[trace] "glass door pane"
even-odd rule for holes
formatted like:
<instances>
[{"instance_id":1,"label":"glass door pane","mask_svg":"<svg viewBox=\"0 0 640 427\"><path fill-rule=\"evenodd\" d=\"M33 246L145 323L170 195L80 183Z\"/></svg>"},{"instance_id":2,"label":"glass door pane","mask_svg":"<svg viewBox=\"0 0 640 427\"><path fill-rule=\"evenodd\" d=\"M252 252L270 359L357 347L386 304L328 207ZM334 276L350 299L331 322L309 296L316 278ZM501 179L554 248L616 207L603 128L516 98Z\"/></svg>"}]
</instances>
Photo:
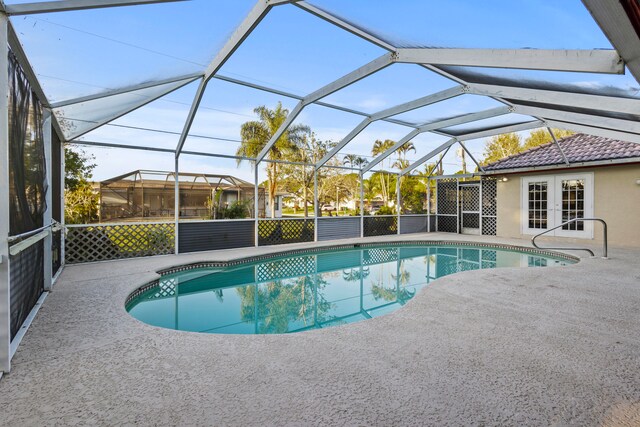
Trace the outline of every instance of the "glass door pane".
<instances>
[{"instance_id":1,"label":"glass door pane","mask_svg":"<svg viewBox=\"0 0 640 427\"><path fill-rule=\"evenodd\" d=\"M584 218L584 179L570 179L568 180L561 180L562 204L561 212L562 218L562 223L578 218ZM571 230L584 231L584 221L577 221L563 226L561 230Z\"/></svg>"},{"instance_id":2,"label":"glass door pane","mask_svg":"<svg viewBox=\"0 0 640 427\"><path fill-rule=\"evenodd\" d=\"M548 219L548 209L549 183L546 181L536 181L527 183L528 197L527 224L528 228L542 231L549 228Z\"/></svg>"},{"instance_id":3,"label":"glass door pane","mask_svg":"<svg viewBox=\"0 0 640 427\"><path fill-rule=\"evenodd\" d=\"M554 219L557 225L563 224L568 221L578 218L588 218L593 216L593 174L591 173L576 175L558 175L555 179L556 202ZM586 221L576 221L565 225L554 231L556 236L588 238L593 238L593 223Z\"/></svg>"}]
</instances>

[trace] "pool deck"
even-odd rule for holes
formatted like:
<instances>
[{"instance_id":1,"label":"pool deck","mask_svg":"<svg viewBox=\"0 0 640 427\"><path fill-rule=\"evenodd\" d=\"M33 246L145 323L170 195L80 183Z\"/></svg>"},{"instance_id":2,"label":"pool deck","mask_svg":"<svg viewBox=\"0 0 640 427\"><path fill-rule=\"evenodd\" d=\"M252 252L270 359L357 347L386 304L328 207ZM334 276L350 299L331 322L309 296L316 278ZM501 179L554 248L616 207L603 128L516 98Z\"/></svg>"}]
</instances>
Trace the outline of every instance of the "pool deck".
<instances>
[{"instance_id":1,"label":"pool deck","mask_svg":"<svg viewBox=\"0 0 640 427\"><path fill-rule=\"evenodd\" d=\"M265 247L68 266L44 304L14 357L11 373L0 379L0 425L280 425L586 425L640 426L640 249L610 248L610 259L585 258L578 264L557 268L513 268L463 272L435 280L400 310L388 315L349 325L288 335L222 335L179 332L152 327L133 319L124 309L124 301L132 290L158 276L154 271L174 265L207 260L226 260L274 251ZM410 240L457 240L503 243L530 246L529 241L435 233L351 240L347 242ZM288 248L310 247L299 243Z\"/></svg>"}]
</instances>

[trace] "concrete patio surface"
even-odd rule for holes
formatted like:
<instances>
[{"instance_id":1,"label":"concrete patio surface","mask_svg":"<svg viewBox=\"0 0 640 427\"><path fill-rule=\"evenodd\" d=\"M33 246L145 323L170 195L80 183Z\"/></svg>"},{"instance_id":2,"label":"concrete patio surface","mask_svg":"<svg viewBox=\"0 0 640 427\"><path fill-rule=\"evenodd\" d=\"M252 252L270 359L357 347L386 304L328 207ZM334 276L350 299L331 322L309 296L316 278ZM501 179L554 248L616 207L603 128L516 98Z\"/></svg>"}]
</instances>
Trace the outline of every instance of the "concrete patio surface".
<instances>
[{"instance_id":1,"label":"concrete patio surface","mask_svg":"<svg viewBox=\"0 0 640 427\"><path fill-rule=\"evenodd\" d=\"M256 248L68 266L40 311L13 359L12 372L0 379L0 425L313 425L570 425L640 426L640 250L610 248L610 259L584 258L578 264L557 268L512 268L462 272L436 280L398 311L382 317L343 326L288 335L221 335L180 332L152 327L135 320L124 310L124 301L135 288L157 277L155 271L170 266L204 260L223 260L286 248ZM459 240L531 245L526 241L436 233L349 240L353 241Z\"/></svg>"}]
</instances>

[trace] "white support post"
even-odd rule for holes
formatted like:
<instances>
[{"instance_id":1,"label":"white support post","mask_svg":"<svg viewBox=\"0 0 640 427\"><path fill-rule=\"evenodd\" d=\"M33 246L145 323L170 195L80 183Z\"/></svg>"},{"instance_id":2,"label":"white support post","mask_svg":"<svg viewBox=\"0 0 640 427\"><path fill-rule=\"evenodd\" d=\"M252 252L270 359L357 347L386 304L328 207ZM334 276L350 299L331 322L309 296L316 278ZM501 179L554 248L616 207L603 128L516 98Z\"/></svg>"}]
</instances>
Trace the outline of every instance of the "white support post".
<instances>
[{"instance_id":1,"label":"white support post","mask_svg":"<svg viewBox=\"0 0 640 427\"><path fill-rule=\"evenodd\" d=\"M259 246L259 168L259 162L256 161L254 164L254 218L255 222L254 227L254 246L257 247ZM266 215L266 202L265 204L265 217ZM265 203L266 201L266 193L265 195Z\"/></svg>"},{"instance_id":2,"label":"white support post","mask_svg":"<svg viewBox=\"0 0 640 427\"><path fill-rule=\"evenodd\" d=\"M314 241L317 242L318 240L318 210L319 212L318 205L318 187L317 170L318 169L314 168L314 201L313 205L314 211Z\"/></svg>"},{"instance_id":3,"label":"white support post","mask_svg":"<svg viewBox=\"0 0 640 427\"><path fill-rule=\"evenodd\" d=\"M175 157L174 182L174 233L175 239L174 245L175 247L174 252L177 256L180 253L179 248L179 228L180 206L180 199L179 176L179 157Z\"/></svg>"},{"instance_id":4,"label":"white support post","mask_svg":"<svg viewBox=\"0 0 640 427\"><path fill-rule=\"evenodd\" d=\"M426 181L426 186L427 208L427 232L430 232L431 228L431 195L430 182L430 178L428 177Z\"/></svg>"},{"instance_id":5,"label":"white support post","mask_svg":"<svg viewBox=\"0 0 640 427\"><path fill-rule=\"evenodd\" d=\"M8 236L10 232L9 225L10 214L9 205L9 135L8 128L9 124L8 105L9 98L8 63L8 19L5 13L0 13L0 160L1 164L0 171L0 304L0 372L8 373L10 369L11 350L10 345L11 338L10 323L10 281Z\"/></svg>"},{"instance_id":6,"label":"white support post","mask_svg":"<svg viewBox=\"0 0 640 427\"><path fill-rule=\"evenodd\" d=\"M400 193L401 185L400 181L402 177L403 176L399 173L397 174L396 185L396 200L397 222L397 234L400 235L400 230L401 210L401 197Z\"/></svg>"},{"instance_id":7,"label":"white support post","mask_svg":"<svg viewBox=\"0 0 640 427\"><path fill-rule=\"evenodd\" d=\"M66 224L65 215L65 179L66 173L65 150L65 145L61 140L60 145L60 216L61 220L60 221L64 228L61 231L60 254L60 258L61 268L65 267L65 254L66 232L64 226Z\"/></svg>"},{"instance_id":8,"label":"white support post","mask_svg":"<svg viewBox=\"0 0 640 427\"><path fill-rule=\"evenodd\" d=\"M360 185L360 237L364 237L364 182L363 173L361 170L359 175Z\"/></svg>"},{"instance_id":9,"label":"white support post","mask_svg":"<svg viewBox=\"0 0 640 427\"><path fill-rule=\"evenodd\" d=\"M43 114L43 132L45 160L45 166L47 189L46 188L45 203L46 206L43 218L43 226L49 226L52 222L52 192L53 188L52 181L52 163L51 159L52 149L52 112L48 109L44 109ZM52 287L52 279L53 275L52 268L52 242L53 238L51 228L43 241L44 249L43 255L44 271L44 285L43 287L45 291L50 291Z\"/></svg>"},{"instance_id":10,"label":"white support post","mask_svg":"<svg viewBox=\"0 0 640 427\"><path fill-rule=\"evenodd\" d=\"M460 204L460 179L456 179L456 184L457 188L456 195L456 216L457 230L457 234L461 234L460 224L463 219L462 216Z\"/></svg>"}]
</instances>

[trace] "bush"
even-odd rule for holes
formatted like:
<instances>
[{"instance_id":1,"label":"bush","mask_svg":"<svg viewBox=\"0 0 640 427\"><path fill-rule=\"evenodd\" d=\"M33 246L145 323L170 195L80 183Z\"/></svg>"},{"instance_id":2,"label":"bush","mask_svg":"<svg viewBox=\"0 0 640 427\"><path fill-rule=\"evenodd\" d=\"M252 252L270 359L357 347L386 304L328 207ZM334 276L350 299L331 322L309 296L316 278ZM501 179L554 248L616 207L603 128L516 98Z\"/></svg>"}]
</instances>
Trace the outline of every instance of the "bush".
<instances>
[{"instance_id":1,"label":"bush","mask_svg":"<svg viewBox=\"0 0 640 427\"><path fill-rule=\"evenodd\" d=\"M248 201L235 201L228 206L221 208L217 215L218 219L241 219L245 218L249 216Z\"/></svg>"},{"instance_id":2,"label":"bush","mask_svg":"<svg viewBox=\"0 0 640 427\"><path fill-rule=\"evenodd\" d=\"M388 206L381 206L377 212L376 211L375 215L393 215L394 213L394 209Z\"/></svg>"}]
</instances>

